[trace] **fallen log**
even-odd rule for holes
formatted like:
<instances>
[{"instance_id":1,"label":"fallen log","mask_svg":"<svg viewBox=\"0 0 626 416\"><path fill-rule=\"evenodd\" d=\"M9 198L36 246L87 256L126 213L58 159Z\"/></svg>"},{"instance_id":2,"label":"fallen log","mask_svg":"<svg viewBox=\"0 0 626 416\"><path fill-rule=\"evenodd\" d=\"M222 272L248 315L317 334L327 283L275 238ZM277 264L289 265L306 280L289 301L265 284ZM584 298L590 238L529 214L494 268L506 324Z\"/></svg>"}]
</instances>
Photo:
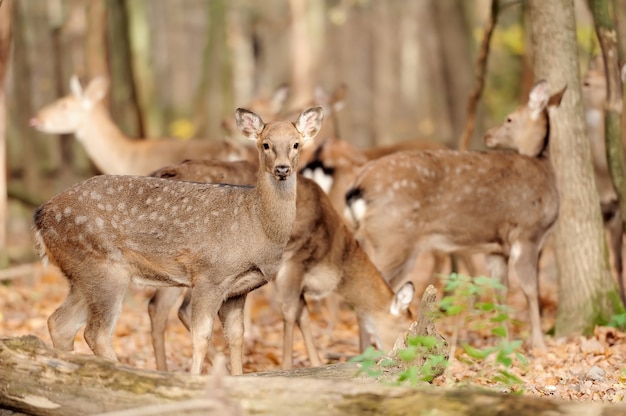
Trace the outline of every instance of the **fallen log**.
<instances>
[{"instance_id":1,"label":"fallen log","mask_svg":"<svg viewBox=\"0 0 626 416\"><path fill-rule=\"evenodd\" d=\"M526 396L507 395L487 391L464 389L448 389L430 386L414 388L383 385L371 379L341 380L322 379L324 373L332 372L335 367L340 374L355 373L356 367L352 364L322 367L320 372L297 370L270 377L245 375L235 377L226 375L224 366L216 363L214 373L207 376L194 376L184 373L159 372L125 367L97 357L53 350L34 336L0 339L0 409L35 415L66 416L106 413L110 416L139 416L167 414L196 415L305 415L383 414L390 415L413 414L464 415L503 415L507 414L540 416L545 415L626 415L626 406L558 401Z\"/></svg>"}]
</instances>

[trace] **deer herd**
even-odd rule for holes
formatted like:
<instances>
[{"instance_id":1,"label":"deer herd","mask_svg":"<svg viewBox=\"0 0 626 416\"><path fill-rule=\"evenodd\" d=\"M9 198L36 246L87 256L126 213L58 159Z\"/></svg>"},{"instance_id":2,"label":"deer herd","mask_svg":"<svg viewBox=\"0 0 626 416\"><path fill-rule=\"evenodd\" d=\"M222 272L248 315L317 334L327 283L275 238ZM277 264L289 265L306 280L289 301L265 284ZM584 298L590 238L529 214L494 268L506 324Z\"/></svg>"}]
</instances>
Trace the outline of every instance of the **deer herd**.
<instances>
[{"instance_id":1,"label":"deer herd","mask_svg":"<svg viewBox=\"0 0 626 416\"><path fill-rule=\"evenodd\" d=\"M247 294L271 281L275 287L283 318L283 368L291 369L295 326L301 331L311 366L320 365L306 300L337 294L354 310L358 321L361 351L371 345L387 351L412 322L411 306L416 291L412 276L417 255L432 252L437 269L448 254L458 256L472 275L477 273L470 254L483 253L489 273L507 283L509 273L515 275L528 304L531 347L544 348L538 289L538 260L546 237L558 218L559 196L549 153L549 106L559 106L565 91L540 80L532 88L526 102L484 135L485 151L457 151L431 140L410 140L394 146L359 149L338 137L336 113L343 107L346 90L342 85L331 97L318 90L310 107L291 115L285 111L286 88L282 87L269 99L255 101L235 111L235 123L224 122L225 129L238 129L250 142L226 138L219 140L133 140L115 125L107 109L108 80L97 76L83 89L76 76L70 79L70 94L41 109L30 124L41 132L52 134L73 133L102 175L92 177L54 196L34 212L35 239L43 260L59 268L69 282L69 294L47 321L54 348L71 351L78 331L84 326L84 338L95 355L117 361L112 338L125 293L131 283L157 287L148 305L157 370L167 370L164 333L170 311L183 295L178 314L192 337L191 373L200 374L210 345L216 315L221 322L229 349L231 374L242 374L245 305ZM616 194L611 183L604 154L603 108L606 90L601 62L585 74L582 86L597 185L622 296L622 229Z\"/></svg>"}]
</instances>

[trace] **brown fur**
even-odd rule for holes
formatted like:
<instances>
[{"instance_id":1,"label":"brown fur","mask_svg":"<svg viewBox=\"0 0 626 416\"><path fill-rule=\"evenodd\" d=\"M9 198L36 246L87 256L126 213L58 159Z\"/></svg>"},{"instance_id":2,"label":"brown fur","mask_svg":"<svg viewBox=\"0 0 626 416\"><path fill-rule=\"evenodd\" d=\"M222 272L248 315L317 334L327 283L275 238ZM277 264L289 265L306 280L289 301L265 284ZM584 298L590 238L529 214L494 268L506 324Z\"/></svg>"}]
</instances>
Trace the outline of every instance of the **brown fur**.
<instances>
[{"instance_id":1,"label":"brown fur","mask_svg":"<svg viewBox=\"0 0 626 416\"><path fill-rule=\"evenodd\" d=\"M347 196L350 210L357 225L355 235L385 277L392 281L403 273L405 268L420 250L437 250L445 252L472 250L488 253L488 261L493 274L506 279L507 263L516 273L529 303L532 329L532 340L535 347L544 347L540 323L537 287L538 254L546 234L555 222L558 214L558 193L546 146L548 118L546 107L548 100L546 83L539 83L531 93L530 105L521 107L509 116L504 124L487 133L485 140L489 147L497 146L517 150L520 154L509 152L464 152L452 150L401 152L368 163L360 173Z\"/></svg>"},{"instance_id":2,"label":"brown fur","mask_svg":"<svg viewBox=\"0 0 626 416\"><path fill-rule=\"evenodd\" d=\"M293 331L294 323L298 325L303 335L311 364L320 365L310 326L310 320L304 296L323 297L335 292L342 296L357 314L362 330L370 341L380 348L389 349L402 331L407 329L412 317L408 307L413 295L413 288L410 284L403 287L397 297L360 247L319 186L311 180L300 176L298 183L296 206L296 221L286 248L275 282L283 307L284 333L283 368L292 368ZM189 161L165 168L154 175L166 174L172 179L210 182L218 178L234 183L245 184L255 172L253 166L245 163L228 163L213 161ZM153 324L153 338L158 369L166 369L163 333L168 312L178 296L178 292L168 294L156 293L150 303L150 313ZM178 315L185 321L187 301ZM395 317L390 311L394 304L401 314Z\"/></svg>"},{"instance_id":3,"label":"brown fur","mask_svg":"<svg viewBox=\"0 0 626 416\"><path fill-rule=\"evenodd\" d=\"M243 305L248 292L266 283L277 271L296 218L296 168L302 143L314 137L321 125L322 109L318 107L303 111L296 123L281 121L264 124L261 118L248 110L238 109L236 113L239 129L249 138L256 141L259 157L258 176L254 187L229 186L172 181L153 177L119 176L98 176L80 183L55 196L36 211L34 219L37 238L48 257L68 278L71 290L65 301L49 318L48 325L55 349L72 350L75 334L86 323L85 338L94 354L116 360L111 337L124 294L131 281L158 286L191 286L191 327L193 350L191 373L200 374L212 332L214 316L219 312L230 347L231 370L235 375L242 372Z\"/></svg>"}]
</instances>

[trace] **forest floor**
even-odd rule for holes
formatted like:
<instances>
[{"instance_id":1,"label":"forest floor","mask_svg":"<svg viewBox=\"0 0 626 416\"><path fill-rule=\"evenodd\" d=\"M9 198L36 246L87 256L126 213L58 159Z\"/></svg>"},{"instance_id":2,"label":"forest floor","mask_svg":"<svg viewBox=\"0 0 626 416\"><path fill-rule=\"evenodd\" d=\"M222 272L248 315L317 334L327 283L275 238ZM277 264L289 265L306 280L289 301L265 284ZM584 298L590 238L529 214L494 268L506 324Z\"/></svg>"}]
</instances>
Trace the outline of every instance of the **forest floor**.
<instances>
[{"instance_id":1,"label":"forest floor","mask_svg":"<svg viewBox=\"0 0 626 416\"><path fill-rule=\"evenodd\" d=\"M525 345L520 350L526 361L514 358L511 367L505 370L520 379L513 387L499 382L503 367L492 360L478 361L469 359L460 347L456 349L455 358L443 376L436 378L432 384L450 386L478 386L503 391L516 391L522 394L583 401L623 402L626 391L626 334L609 327L597 327L593 336L558 339L546 335L547 350L543 351L530 350ZM51 268L44 272L38 263L31 275L0 283L0 337L11 337L32 334L51 344L46 324L47 317L62 303L68 290L66 280ZM280 369L282 350L282 321L279 307L274 299L274 288L271 283L248 297L253 327L246 329L246 344L244 352L244 373ZM133 287L126 297L114 336L114 344L121 362L130 366L147 369L156 368L150 338L150 324L146 308L153 289ZM324 363L342 362L358 354L358 330L355 316L346 305L341 306L336 318L332 319L324 303L311 302L316 345ZM168 365L171 371L187 371L191 361L191 343L189 334L177 318L174 309L170 315L166 339ZM513 339L525 339L529 332L525 298L513 280L508 298L514 319L521 321L521 325L513 325ZM556 315L557 288L555 282L544 276L541 285L542 323L545 332L553 326ZM459 334L459 340L467 342L476 348L483 348L493 342L480 331L474 331L466 327ZM294 352L294 367L308 367L308 359L300 334L296 332ZM449 339L453 330L450 318L437 321L437 330ZM76 352L92 354L83 339L82 331L76 336ZM214 338L215 349L222 352L226 350L219 323ZM419 302L425 284L417 282L418 291L415 304Z\"/></svg>"}]
</instances>

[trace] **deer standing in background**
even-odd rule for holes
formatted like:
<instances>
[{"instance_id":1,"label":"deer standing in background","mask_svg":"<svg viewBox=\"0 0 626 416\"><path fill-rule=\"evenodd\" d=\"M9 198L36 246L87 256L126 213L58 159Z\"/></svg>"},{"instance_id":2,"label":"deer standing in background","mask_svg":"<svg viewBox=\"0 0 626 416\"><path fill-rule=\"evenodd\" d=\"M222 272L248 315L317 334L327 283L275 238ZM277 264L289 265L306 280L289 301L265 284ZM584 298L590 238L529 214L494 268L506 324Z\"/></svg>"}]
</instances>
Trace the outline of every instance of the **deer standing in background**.
<instances>
[{"instance_id":1,"label":"deer standing in background","mask_svg":"<svg viewBox=\"0 0 626 416\"><path fill-rule=\"evenodd\" d=\"M300 176L298 182L296 205L296 221L284 253L280 268L274 281L282 304L284 335L282 368L287 369L292 367L294 325L298 326L302 334L311 365L316 367L321 364L313 339L309 314L304 296L323 297L333 292L339 294L356 311L361 331L361 350L370 345L389 350L399 335L407 329L412 320L409 306L414 296L414 286L407 282L395 294L358 244L319 186L311 180ZM153 176L179 180L209 182L222 181L241 184L251 183L254 179L255 167L247 162L237 162L203 161L189 161L159 169ZM166 370L164 334L169 311L180 295L181 288L164 288L158 290L151 299L149 309L152 325L152 336L158 370ZM188 296L179 309L179 318L189 328Z\"/></svg>"},{"instance_id":2,"label":"deer standing in background","mask_svg":"<svg viewBox=\"0 0 626 416\"><path fill-rule=\"evenodd\" d=\"M396 153L368 163L362 170L346 196L348 208L356 225L355 236L386 278L393 282L419 250L436 250L448 252L471 250L487 253L487 264L492 275L508 282L507 269L515 273L528 302L532 332L532 346L544 348L538 301L538 256L546 235L557 220L559 205L559 198L553 171L549 158L547 105L559 105L564 91L549 97L547 83L541 80L530 92L528 103L512 112L503 124L488 131L484 139L488 147L500 147L516 150L518 153L493 151L488 152L445 150Z\"/></svg>"},{"instance_id":3,"label":"deer standing in background","mask_svg":"<svg viewBox=\"0 0 626 416\"><path fill-rule=\"evenodd\" d=\"M617 278L622 302L626 305L626 296L623 277L623 225L618 196L613 184L609 169L606 152L605 119L605 108L607 92L605 69L602 56L598 55L592 62L589 69L583 78L582 87L583 104L585 109L585 116L591 150L595 181L600 201L604 224L607 231L609 246L613 256L613 265Z\"/></svg>"},{"instance_id":4,"label":"deer standing in background","mask_svg":"<svg viewBox=\"0 0 626 416\"><path fill-rule=\"evenodd\" d=\"M86 323L84 338L95 354L113 360L117 360L111 338L124 295L131 282L159 286L190 286L192 353L191 373L200 374L212 334L215 314L219 314L229 346L232 374L242 374L243 311L247 293L263 285L276 274L296 219L296 171L301 145L316 136L324 116L321 106L303 111L295 123L280 121L265 123L259 116L245 109L238 109L235 114L240 131L257 145L259 161L256 186L248 187L181 182L151 177L121 176L97 176L80 183L57 195L36 210L34 217L36 237L42 256L61 270L69 281L70 291L65 301L47 320L54 347L63 350L72 350L76 333Z\"/></svg>"},{"instance_id":5,"label":"deer standing in background","mask_svg":"<svg viewBox=\"0 0 626 416\"><path fill-rule=\"evenodd\" d=\"M82 144L90 159L102 173L116 175L146 175L161 167L188 159L201 157L223 160L243 160L256 161L258 158L255 147L244 145L231 139L213 140L202 140L194 139L186 141L171 139L154 139L136 140L126 136L112 120L104 99L109 89L109 81L103 77L96 77L83 89L77 77L73 75L70 81L70 94L57 100L41 109L36 116L31 119L30 124L41 132L52 134L73 134ZM266 120L275 116L272 112L281 107L286 97L286 89L280 88L270 100L256 100L252 111L264 110L262 116Z\"/></svg>"}]
</instances>

